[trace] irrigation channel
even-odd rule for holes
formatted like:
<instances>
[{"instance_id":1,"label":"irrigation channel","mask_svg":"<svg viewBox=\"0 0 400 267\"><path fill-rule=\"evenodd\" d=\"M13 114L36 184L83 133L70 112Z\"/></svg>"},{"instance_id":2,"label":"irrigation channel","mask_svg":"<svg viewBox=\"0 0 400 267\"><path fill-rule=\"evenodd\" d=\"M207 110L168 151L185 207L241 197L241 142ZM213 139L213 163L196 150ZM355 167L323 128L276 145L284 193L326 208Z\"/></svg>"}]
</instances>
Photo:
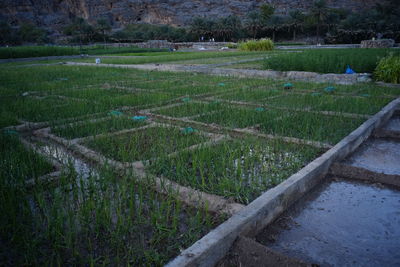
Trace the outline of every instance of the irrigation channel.
<instances>
[{"instance_id":1,"label":"irrigation channel","mask_svg":"<svg viewBox=\"0 0 400 267\"><path fill-rule=\"evenodd\" d=\"M327 266L400 266L400 260L400 110L397 110L387 124L380 128L353 153L341 161L333 164L328 173L321 183L288 209L272 223L263 229L253 238L239 237L225 258L220 262L219 266L308 266L314 265Z\"/></svg>"}]
</instances>

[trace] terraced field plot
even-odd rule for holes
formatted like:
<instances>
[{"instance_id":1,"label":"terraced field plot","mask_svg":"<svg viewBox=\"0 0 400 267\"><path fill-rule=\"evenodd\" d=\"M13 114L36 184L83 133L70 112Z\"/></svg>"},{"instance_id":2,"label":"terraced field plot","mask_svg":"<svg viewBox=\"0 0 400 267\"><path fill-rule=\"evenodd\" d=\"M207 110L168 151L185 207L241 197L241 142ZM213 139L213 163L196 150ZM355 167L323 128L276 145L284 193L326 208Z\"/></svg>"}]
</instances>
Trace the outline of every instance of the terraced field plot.
<instances>
[{"instance_id":1,"label":"terraced field plot","mask_svg":"<svg viewBox=\"0 0 400 267\"><path fill-rule=\"evenodd\" d=\"M2 153L0 191L8 201L1 210L6 218L14 218L13 214L22 214L18 222L6 219L2 223L2 230L9 241L10 253L3 257L17 264L61 264L82 265L91 263L95 265L163 265L220 223L237 208L249 203L267 190L282 182L350 133L399 94L400 89L379 87L371 84L360 86L338 86L332 95L324 91L328 84L294 82L291 90L284 90L285 81L251 78L222 77L199 74L149 71L81 66L41 66L27 67L10 65L1 69L0 118ZM12 147L21 147L18 139L28 140L35 147L50 145L62 147L72 156L86 162L96 171L89 175L84 175L71 164L66 164L55 181L42 184L38 179L28 191L25 180L29 178L38 178L54 170L50 161L29 149L11 156ZM177 60L161 55L153 57L153 63ZM180 60L202 60L197 54L193 59L187 55ZM120 59L126 63L141 63L132 59ZM211 202L217 199L223 208ZM222 55L226 60L233 55ZM21 171L15 167L18 161ZM248 54L237 54L238 58Z\"/></svg>"}]
</instances>

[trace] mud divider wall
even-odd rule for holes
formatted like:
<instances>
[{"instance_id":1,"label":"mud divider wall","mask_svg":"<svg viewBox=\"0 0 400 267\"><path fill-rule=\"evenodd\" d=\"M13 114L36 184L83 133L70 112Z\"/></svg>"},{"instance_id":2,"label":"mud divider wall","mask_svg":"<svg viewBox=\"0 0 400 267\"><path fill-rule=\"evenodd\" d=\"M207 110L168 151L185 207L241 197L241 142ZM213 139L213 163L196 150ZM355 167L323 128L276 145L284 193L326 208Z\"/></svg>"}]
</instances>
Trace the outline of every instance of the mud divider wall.
<instances>
[{"instance_id":1,"label":"mud divider wall","mask_svg":"<svg viewBox=\"0 0 400 267\"><path fill-rule=\"evenodd\" d=\"M400 98L398 98L386 106L378 113L364 123L358 128L332 148L321 156L310 163L298 172L279 185L267 191L240 211L199 240L183 252L173 260L167 264L168 267L193 266L212 266L222 259L229 250L236 238L240 235L250 237L254 236L275 219L292 204L303 196L316 185L321 182L323 178L327 173L331 165L336 161L340 161L356 150L372 133L376 129L388 121L400 104Z\"/></svg>"}]
</instances>

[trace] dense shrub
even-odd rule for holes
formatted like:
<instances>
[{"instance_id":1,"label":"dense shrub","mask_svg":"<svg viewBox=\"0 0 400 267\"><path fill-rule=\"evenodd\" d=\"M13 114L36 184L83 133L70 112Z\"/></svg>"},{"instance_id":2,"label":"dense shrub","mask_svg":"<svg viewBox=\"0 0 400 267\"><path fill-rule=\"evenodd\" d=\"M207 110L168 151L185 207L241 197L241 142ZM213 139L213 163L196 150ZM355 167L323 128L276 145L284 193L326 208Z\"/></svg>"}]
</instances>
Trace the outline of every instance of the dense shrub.
<instances>
[{"instance_id":1,"label":"dense shrub","mask_svg":"<svg viewBox=\"0 0 400 267\"><path fill-rule=\"evenodd\" d=\"M264 51L273 50L274 46L274 44L272 40L268 39L262 39L260 40L250 40L239 44L239 49L245 51Z\"/></svg>"},{"instance_id":2,"label":"dense shrub","mask_svg":"<svg viewBox=\"0 0 400 267\"><path fill-rule=\"evenodd\" d=\"M400 83L400 56L395 56L391 55L389 56L381 59L378 64L375 70L374 75L375 79L378 80L391 83Z\"/></svg>"}]
</instances>

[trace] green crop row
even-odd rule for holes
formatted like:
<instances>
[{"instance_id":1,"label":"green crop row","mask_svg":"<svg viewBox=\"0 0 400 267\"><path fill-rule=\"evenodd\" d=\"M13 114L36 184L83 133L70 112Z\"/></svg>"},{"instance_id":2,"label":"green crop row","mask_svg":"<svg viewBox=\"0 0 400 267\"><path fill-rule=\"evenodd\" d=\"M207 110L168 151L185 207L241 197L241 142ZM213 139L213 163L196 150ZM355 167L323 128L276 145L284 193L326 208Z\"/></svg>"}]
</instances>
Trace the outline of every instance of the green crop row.
<instances>
[{"instance_id":1,"label":"green crop row","mask_svg":"<svg viewBox=\"0 0 400 267\"><path fill-rule=\"evenodd\" d=\"M348 66L358 73L372 73L375 69L380 59L391 53L399 54L399 51L392 49L355 49L325 49L305 50L301 53L279 54L264 61L264 68L283 71L306 71L322 73L345 73Z\"/></svg>"},{"instance_id":2,"label":"green crop row","mask_svg":"<svg viewBox=\"0 0 400 267\"><path fill-rule=\"evenodd\" d=\"M62 174L55 186L38 184L33 188L29 189L24 186L26 179L35 178L52 170L46 160L31 151L24 148L16 136L0 134L0 191L1 199L0 238L5 249L0 253L2 265L18 266L87 265L130 265L139 266L144 265L161 266L180 253L180 250L190 245L206 233L221 220L216 217L211 217L206 210L188 208L178 201L172 191L170 196L159 195L152 190L152 181L140 182L132 175L117 178L116 174L106 167L98 171L99 175L93 175L86 178L77 174L70 165L69 171Z\"/></svg>"}]
</instances>

